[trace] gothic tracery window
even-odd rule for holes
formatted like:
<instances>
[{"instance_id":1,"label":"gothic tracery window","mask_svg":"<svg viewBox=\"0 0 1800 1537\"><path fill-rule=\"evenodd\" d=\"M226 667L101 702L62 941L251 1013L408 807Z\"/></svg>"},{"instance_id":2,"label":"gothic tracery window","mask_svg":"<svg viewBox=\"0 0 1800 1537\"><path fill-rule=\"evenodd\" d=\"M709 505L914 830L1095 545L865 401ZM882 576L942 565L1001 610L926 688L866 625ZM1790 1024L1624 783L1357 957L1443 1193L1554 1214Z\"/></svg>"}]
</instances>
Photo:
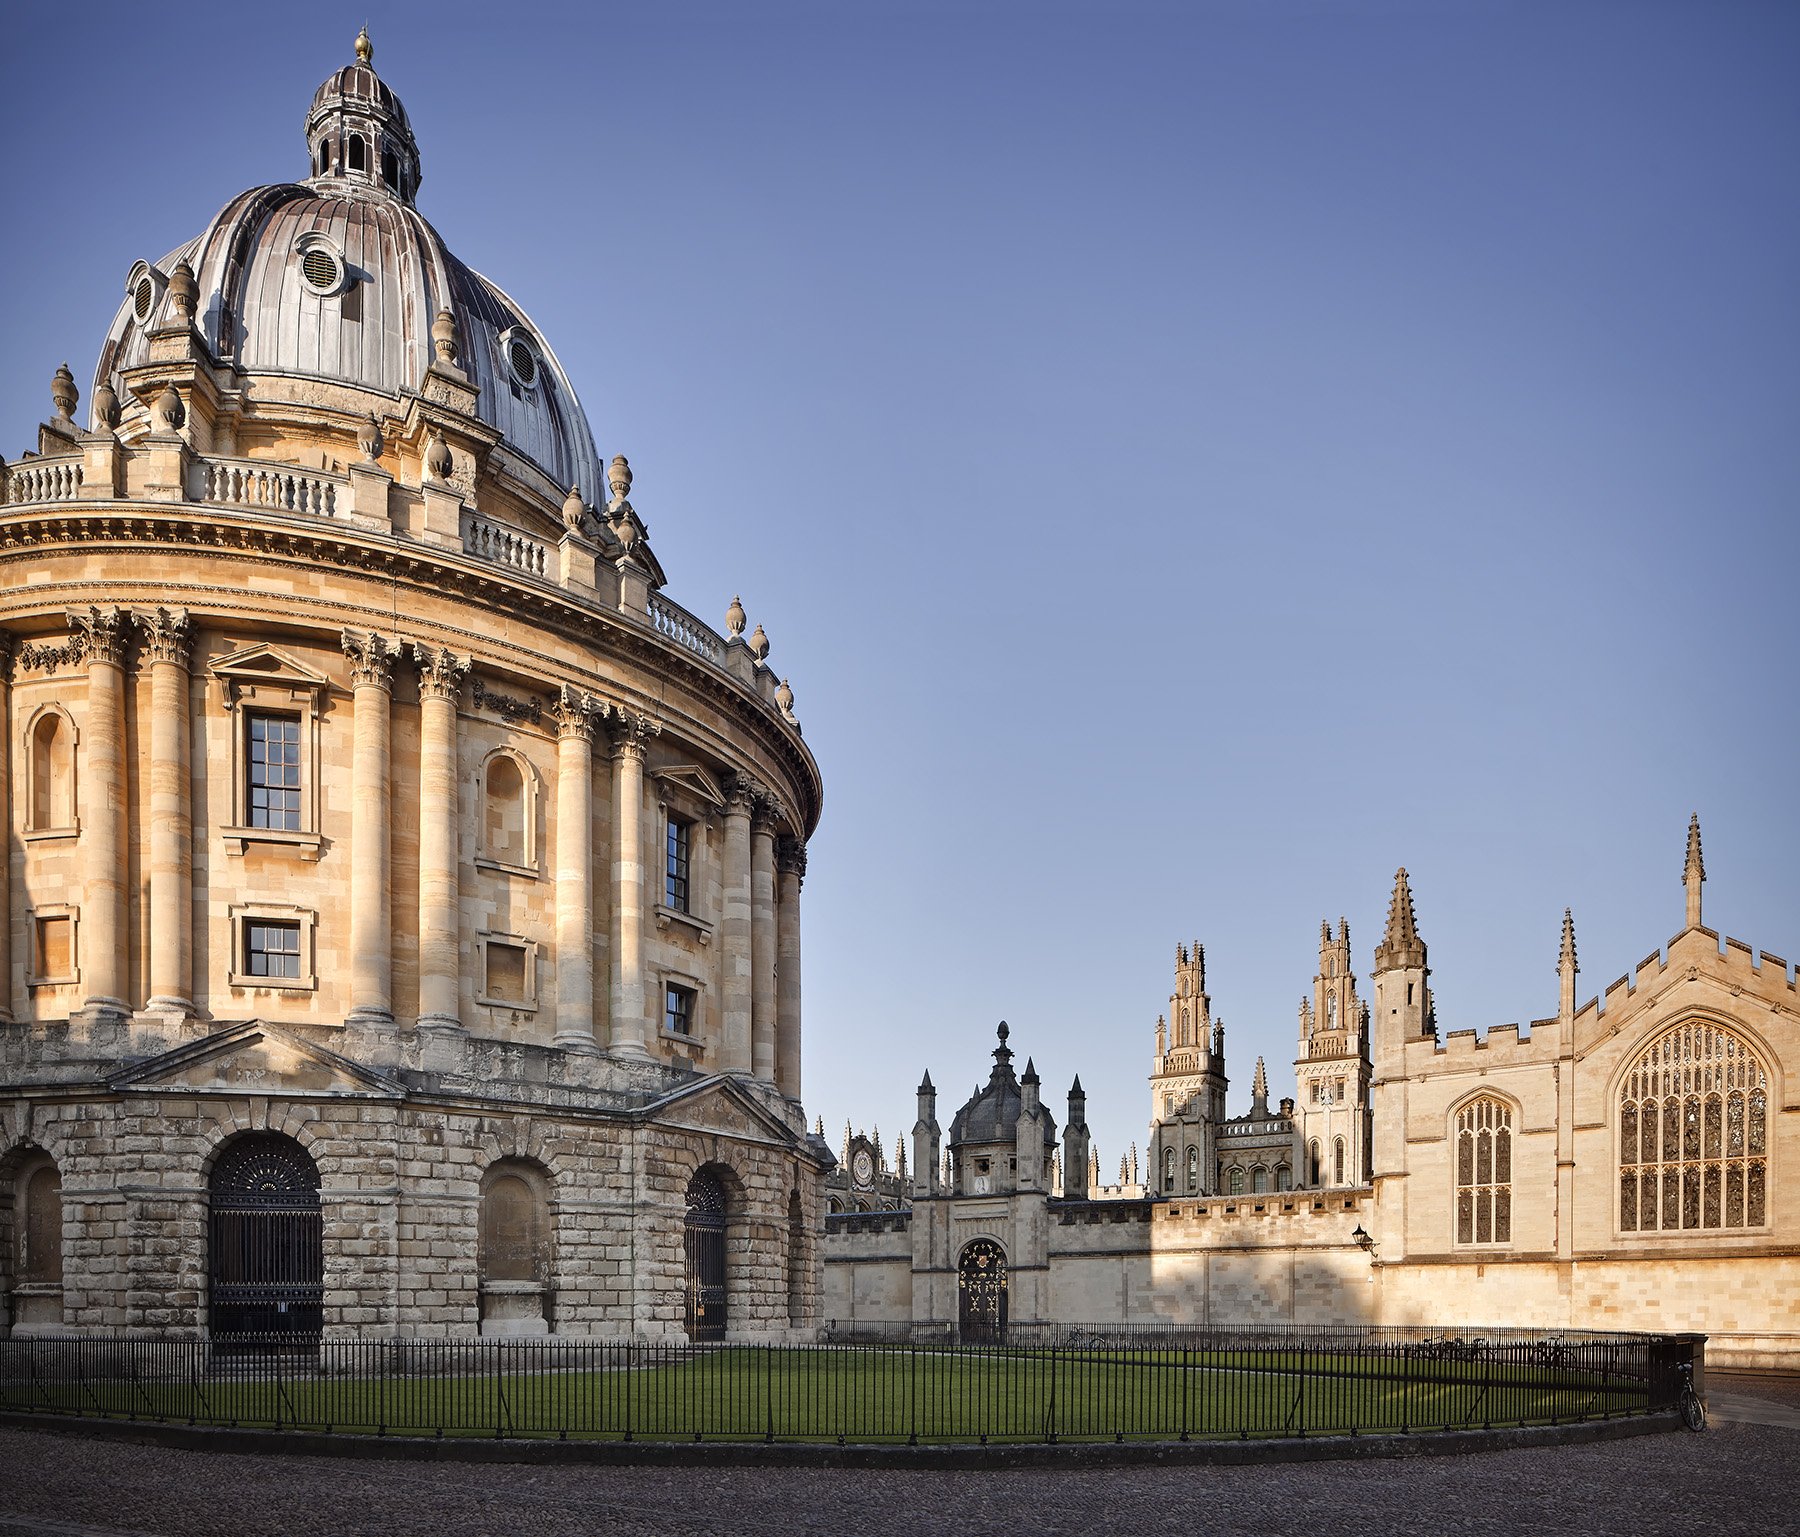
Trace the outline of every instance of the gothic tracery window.
<instances>
[{"instance_id":1,"label":"gothic tracery window","mask_svg":"<svg viewBox=\"0 0 1800 1537\"><path fill-rule=\"evenodd\" d=\"M1648 1232L1760 1227L1768 1223L1767 1074L1755 1052L1732 1031L1698 1020L1675 1027L1651 1043L1623 1078L1619 1104L1619 1221L1622 1232Z\"/></svg>"},{"instance_id":2,"label":"gothic tracery window","mask_svg":"<svg viewBox=\"0 0 1800 1537\"><path fill-rule=\"evenodd\" d=\"M1458 1113L1456 1141L1456 1241L1460 1244L1510 1243L1511 1237L1512 1115L1510 1105L1485 1095L1464 1106Z\"/></svg>"}]
</instances>

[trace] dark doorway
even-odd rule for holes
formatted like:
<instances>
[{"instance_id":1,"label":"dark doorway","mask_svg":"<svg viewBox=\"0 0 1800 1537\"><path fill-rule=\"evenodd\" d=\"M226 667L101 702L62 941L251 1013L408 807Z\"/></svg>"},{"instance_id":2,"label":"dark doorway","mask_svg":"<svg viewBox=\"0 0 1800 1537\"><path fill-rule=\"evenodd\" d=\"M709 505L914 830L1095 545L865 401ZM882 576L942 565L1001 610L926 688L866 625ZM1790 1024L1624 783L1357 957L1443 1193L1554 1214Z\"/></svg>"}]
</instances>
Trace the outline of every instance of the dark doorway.
<instances>
[{"instance_id":1,"label":"dark doorway","mask_svg":"<svg viewBox=\"0 0 1800 1537\"><path fill-rule=\"evenodd\" d=\"M308 1152L292 1139L274 1134L251 1134L230 1143L215 1163L210 1182L210 1327L214 1337L318 1337L322 1328L323 1262L318 1170Z\"/></svg>"},{"instance_id":2,"label":"dark doorway","mask_svg":"<svg viewBox=\"0 0 1800 1537\"><path fill-rule=\"evenodd\" d=\"M686 1328L692 1341L722 1341L725 1337L728 1313L725 1266L726 1199L723 1184L713 1172L703 1169L694 1175L688 1187L684 1238L686 1262Z\"/></svg>"},{"instance_id":3,"label":"dark doorway","mask_svg":"<svg viewBox=\"0 0 1800 1537\"><path fill-rule=\"evenodd\" d=\"M979 1344L1001 1343L1004 1339L1007 1322L1007 1267L1004 1252L997 1243L986 1239L972 1241L964 1250L959 1263L959 1335L962 1343Z\"/></svg>"}]
</instances>

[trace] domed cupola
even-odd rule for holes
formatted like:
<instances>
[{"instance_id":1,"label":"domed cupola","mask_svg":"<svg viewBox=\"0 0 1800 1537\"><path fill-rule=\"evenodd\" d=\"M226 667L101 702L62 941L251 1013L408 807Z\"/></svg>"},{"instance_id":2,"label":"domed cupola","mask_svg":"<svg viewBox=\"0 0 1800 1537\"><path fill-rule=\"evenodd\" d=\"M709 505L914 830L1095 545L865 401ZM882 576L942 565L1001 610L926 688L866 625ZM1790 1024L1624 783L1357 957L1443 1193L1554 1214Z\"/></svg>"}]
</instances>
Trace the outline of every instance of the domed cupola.
<instances>
[{"instance_id":1,"label":"domed cupola","mask_svg":"<svg viewBox=\"0 0 1800 1537\"><path fill-rule=\"evenodd\" d=\"M406 113L396 94L378 77L372 66L372 45L365 28L355 40L356 62L339 69L318 88L304 124L314 179L339 178L382 186L412 204L421 179L420 154Z\"/></svg>"},{"instance_id":2,"label":"domed cupola","mask_svg":"<svg viewBox=\"0 0 1800 1537\"><path fill-rule=\"evenodd\" d=\"M979 1088L954 1116L947 1143L952 1152L967 1146L1012 1142L1025 1101L1021 1083L1012 1066L1013 1054L1007 1043L1011 1031L1003 1020L997 1028L998 1044L993 1053L995 1063L986 1086ZM1040 1110L1045 1149L1053 1152L1056 1139L1055 1121L1047 1110ZM1028 1078L1035 1084L1035 1074L1028 1069Z\"/></svg>"}]
</instances>

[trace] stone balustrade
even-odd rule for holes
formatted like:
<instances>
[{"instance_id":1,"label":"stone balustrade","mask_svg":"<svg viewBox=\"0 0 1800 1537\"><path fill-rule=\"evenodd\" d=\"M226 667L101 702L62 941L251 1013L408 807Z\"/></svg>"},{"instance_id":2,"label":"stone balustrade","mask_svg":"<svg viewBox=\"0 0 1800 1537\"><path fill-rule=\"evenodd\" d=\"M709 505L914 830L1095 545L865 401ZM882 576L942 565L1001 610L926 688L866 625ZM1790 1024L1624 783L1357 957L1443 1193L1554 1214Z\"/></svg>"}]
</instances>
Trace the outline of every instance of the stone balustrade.
<instances>
[{"instance_id":1,"label":"stone balustrade","mask_svg":"<svg viewBox=\"0 0 1800 1537\"><path fill-rule=\"evenodd\" d=\"M549 547L545 542L506 525L471 514L467 520L464 538L465 554L542 579L550 573Z\"/></svg>"},{"instance_id":2,"label":"stone balustrade","mask_svg":"<svg viewBox=\"0 0 1800 1537\"><path fill-rule=\"evenodd\" d=\"M203 459L196 461L193 471L193 499L209 504L280 511L323 517L335 516L347 482L341 478L266 461L238 459Z\"/></svg>"},{"instance_id":3,"label":"stone balustrade","mask_svg":"<svg viewBox=\"0 0 1800 1537\"><path fill-rule=\"evenodd\" d=\"M724 641L718 634L690 613L659 593L652 592L648 599L648 609L651 625L661 634L714 665L722 665Z\"/></svg>"},{"instance_id":4,"label":"stone balustrade","mask_svg":"<svg viewBox=\"0 0 1800 1537\"><path fill-rule=\"evenodd\" d=\"M48 458L30 458L6 467L3 500L8 506L77 500L81 495L84 473L82 458L78 454Z\"/></svg>"}]
</instances>

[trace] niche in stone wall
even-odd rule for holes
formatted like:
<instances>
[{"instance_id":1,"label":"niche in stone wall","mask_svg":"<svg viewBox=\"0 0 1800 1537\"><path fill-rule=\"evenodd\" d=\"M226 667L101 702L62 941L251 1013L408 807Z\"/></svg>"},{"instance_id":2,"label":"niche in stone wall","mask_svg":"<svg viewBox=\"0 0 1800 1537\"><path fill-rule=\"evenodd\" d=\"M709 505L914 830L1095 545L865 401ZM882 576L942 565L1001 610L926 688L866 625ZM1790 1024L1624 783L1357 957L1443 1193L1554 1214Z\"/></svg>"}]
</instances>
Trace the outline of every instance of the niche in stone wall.
<instances>
[{"instance_id":1,"label":"niche in stone wall","mask_svg":"<svg viewBox=\"0 0 1800 1537\"><path fill-rule=\"evenodd\" d=\"M10 1302L11 1322L15 1333L58 1328L63 1324L63 1235L61 1177L53 1158L41 1150L30 1150L15 1164L10 1181L11 1219L9 1267L11 1274Z\"/></svg>"},{"instance_id":2,"label":"niche in stone wall","mask_svg":"<svg viewBox=\"0 0 1800 1537\"><path fill-rule=\"evenodd\" d=\"M25 832L27 836L68 836L78 832L75 786L75 748L78 735L73 722L60 706L46 705L33 715L26 728Z\"/></svg>"}]
</instances>

